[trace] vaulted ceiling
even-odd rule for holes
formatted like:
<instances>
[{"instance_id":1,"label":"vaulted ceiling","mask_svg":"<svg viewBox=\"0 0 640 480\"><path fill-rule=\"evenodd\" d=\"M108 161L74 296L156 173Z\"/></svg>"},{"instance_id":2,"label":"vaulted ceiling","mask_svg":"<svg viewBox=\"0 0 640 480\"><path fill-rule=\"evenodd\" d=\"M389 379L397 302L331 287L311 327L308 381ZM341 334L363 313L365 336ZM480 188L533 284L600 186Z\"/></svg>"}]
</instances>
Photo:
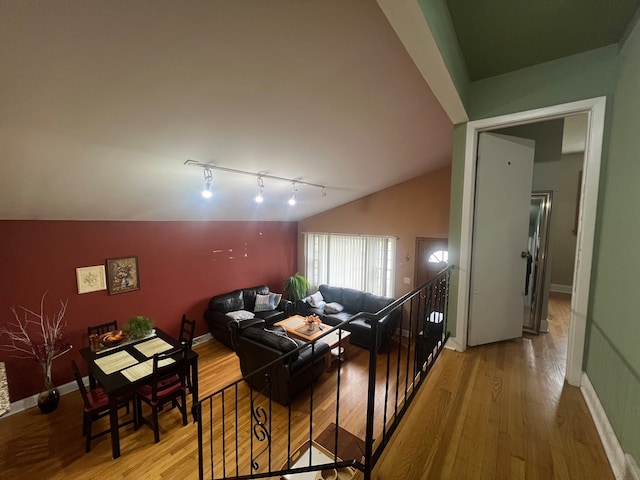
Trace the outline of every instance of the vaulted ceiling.
<instances>
[{"instance_id":1,"label":"vaulted ceiling","mask_svg":"<svg viewBox=\"0 0 640 480\"><path fill-rule=\"evenodd\" d=\"M435 85L414 63L382 9L373 0L271 0L267 2L190 0L141 0L133 2L123 0L27 2L14 0L0 3L0 162L0 219L139 220L299 220L451 163L452 122L428 85ZM507 1L467 2L449 0L450 13L473 79L548 59L538 39L548 29L527 32L532 38L517 44L521 54L512 59L517 31L523 26L514 22L524 4ZM213 171L213 198L204 200L198 195L203 183L202 169L183 165L189 159L235 169L296 179L326 186L325 198L315 189L298 185L298 204L293 208L286 203L293 186L288 182L264 180L265 202L257 206L252 200L257 192L256 177ZM608 42L620 37L637 0L578 1L609 6L620 14L604 16ZM577 1L530 2L552 19L559 7ZM570 10L559 15L564 22L582 24L586 16ZM562 38L542 42L559 55ZM588 34L578 47L572 39L570 48L594 48ZM491 40L492 49L469 47ZM477 29L474 18L492 33ZM487 6L485 12L474 7L475 3ZM606 15L591 6L592 15Z\"/></svg>"}]
</instances>

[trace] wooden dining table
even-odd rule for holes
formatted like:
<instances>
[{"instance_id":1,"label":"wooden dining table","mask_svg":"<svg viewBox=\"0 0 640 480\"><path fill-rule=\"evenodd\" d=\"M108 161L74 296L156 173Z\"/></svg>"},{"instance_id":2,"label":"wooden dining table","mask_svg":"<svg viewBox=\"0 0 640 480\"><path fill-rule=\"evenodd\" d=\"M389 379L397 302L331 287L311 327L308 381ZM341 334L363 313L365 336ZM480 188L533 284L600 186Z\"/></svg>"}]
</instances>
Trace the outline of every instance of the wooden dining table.
<instances>
[{"instance_id":1,"label":"wooden dining table","mask_svg":"<svg viewBox=\"0 0 640 480\"><path fill-rule=\"evenodd\" d=\"M134 340L129 340L120 345L97 352L92 351L90 347L80 349L80 354L87 363L90 375L103 387L109 398L110 429L112 449L112 455L114 459L120 457L120 445L118 413L118 398L136 391L139 387L149 382L152 375L152 358L154 353L158 353L180 346L180 342L175 338L160 329L155 328L153 333L145 338ZM198 403L198 376L197 372L198 354L192 350L187 350L186 359L192 379L191 392L193 406Z\"/></svg>"}]
</instances>

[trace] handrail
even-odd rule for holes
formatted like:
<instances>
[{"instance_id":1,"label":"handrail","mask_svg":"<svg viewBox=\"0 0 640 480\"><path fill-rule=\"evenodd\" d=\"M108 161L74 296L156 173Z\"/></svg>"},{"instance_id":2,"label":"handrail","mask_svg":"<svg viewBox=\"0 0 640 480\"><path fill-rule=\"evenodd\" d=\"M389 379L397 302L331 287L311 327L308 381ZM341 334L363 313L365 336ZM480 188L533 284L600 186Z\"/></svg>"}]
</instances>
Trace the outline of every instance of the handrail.
<instances>
[{"instance_id":1,"label":"handrail","mask_svg":"<svg viewBox=\"0 0 640 480\"><path fill-rule=\"evenodd\" d=\"M429 281L404 295L376 313L360 312L350 319L328 329L313 341L297 348L266 364L256 371L233 382L199 401L193 408L194 419L198 424L199 478L224 479L265 478L274 476L346 467L362 471L366 480L370 479L373 469L415 395L443 348L449 336L447 325L449 282L452 266L448 266ZM304 349L312 348L311 354L316 355L316 344L329 334L339 331L339 348L343 348L341 331L347 331L355 320L365 318L371 323L371 345L378 346L381 333L381 321L388 315L399 315L407 333L380 353L375 347L369 350L367 406L363 425L365 430L365 450L363 459L339 459L336 448L332 453L332 462L317 465L310 460L302 465L294 466L291 457L301 438L312 443L314 424L314 381L310 385L308 395L298 394L295 412L290 401L288 406L274 406L271 396L270 372ZM335 409L334 424L340 426L341 383L342 357L338 355L335 406L323 405L323 409ZM247 380L254 375L265 375L265 387L260 391L253 389ZM377 392L378 367L385 367L383 392ZM336 428L334 445L338 445L338 428ZM305 404L309 404L306 413L299 409ZM280 413L274 418L275 409Z\"/></svg>"}]
</instances>

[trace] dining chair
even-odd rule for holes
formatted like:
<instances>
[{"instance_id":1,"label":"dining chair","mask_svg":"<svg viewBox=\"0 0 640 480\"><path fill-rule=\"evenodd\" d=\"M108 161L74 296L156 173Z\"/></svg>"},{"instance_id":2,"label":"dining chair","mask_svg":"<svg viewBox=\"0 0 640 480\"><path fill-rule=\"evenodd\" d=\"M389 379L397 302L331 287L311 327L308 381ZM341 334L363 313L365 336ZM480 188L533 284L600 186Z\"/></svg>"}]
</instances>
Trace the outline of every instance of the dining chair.
<instances>
[{"instance_id":1,"label":"dining chair","mask_svg":"<svg viewBox=\"0 0 640 480\"><path fill-rule=\"evenodd\" d=\"M177 407L182 415L183 426L187 425L186 394L186 361L187 345L179 347L166 352L154 354L153 359L153 370L151 383L143 386L136 391L136 406L133 411L136 416L135 428L136 430L144 423L153 429L155 444L160 441L158 411L162 409L164 405L170 402L172 407ZM142 408L142 401L151 407L151 419L144 418Z\"/></svg>"},{"instance_id":2,"label":"dining chair","mask_svg":"<svg viewBox=\"0 0 640 480\"><path fill-rule=\"evenodd\" d=\"M118 329L117 320L113 320L112 322L87 327L89 344L91 347L91 335L98 335L110 332ZM97 383L94 377L90 373L89 378L90 388L93 389L97 387Z\"/></svg>"},{"instance_id":3,"label":"dining chair","mask_svg":"<svg viewBox=\"0 0 640 480\"><path fill-rule=\"evenodd\" d=\"M183 315L181 321L180 333L178 338L179 342L183 344L188 346L188 350L192 348L194 332L195 330L195 320L188 320L184 314Z\"/></svg>"},{"instance_id":4,"label":"dining chair","mask_svg":"<svg viewBox=\"0 0 640 480\"><path fill-rule=\"evenodd\" d=\"M107 394L102 387L91 388L88 392L85 386L81 374L75 361L71 359L71 364L74 376L83 400L83 416L82 433L86 438L86 453L90 452L92 440L106 434L111 432L110 428L96 433L92 433L92 426L93 422L105 416L109 415L109 399ZM118 399L117 409L126 408L126 413L129 414L129 400L133 397L129 396ZM117 425L120 428L135 422L136 414L136 406L134 402L134 411L133 418Z\"/></svg>"},{"instance_id":5,"label":"dining chair","mask_svg":"<svg viewBox=\"0 0 640 480\"><path fill-rule=\"evenodd\" d=\"M102 334L110 332L118 329L117 320L102 324L91 326L88 327L88 335L97 334Z\"/></svg>"},{"instance_id":6,"label":"dining chair","mask_svg":"<svg viewBox=\"0 0 640 480\"><path fill-rule=\"evenodd\" d=\"M181 321L180 333L178 339L180 343L187 346L190 351L192 349L194 333L195 329L195 320L191 320L187 319L185 314L183 314ZM193 379L192 377L193 373L190 367L191 366L187 366L187 385L190 392L192 388Z\"/></svg>"}]
</instances>

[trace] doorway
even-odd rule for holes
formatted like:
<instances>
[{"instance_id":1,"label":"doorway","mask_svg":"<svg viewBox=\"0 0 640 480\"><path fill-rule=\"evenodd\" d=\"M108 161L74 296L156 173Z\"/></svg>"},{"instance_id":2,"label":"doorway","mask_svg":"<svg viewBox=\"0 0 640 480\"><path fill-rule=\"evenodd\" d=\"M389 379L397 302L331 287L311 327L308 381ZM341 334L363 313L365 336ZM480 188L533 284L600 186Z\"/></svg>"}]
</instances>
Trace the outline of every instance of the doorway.
<instances>
[{"instance_id":1,"label":"doorway","mask_svg":"<svg viewBox=\"0 0 640 480\"><path fill-rule=\"evenodd\" d=\"M474 203L475 193L477 144L479 132L518 125L583 113L588 115L588 123L579 212L571 313L567 361L565 376L570 384L579 386L581 382L591 270L596 219L597 200L606 100L605 96L596 98L469 122L466 130L464 175L461 213L460 256L459 260L460 268L457 303L456 336L455 343L458 350L465 350L467 344L469 309L471 251L474 228Z\"/></svg>"},{"instance_id":2,"label":"doorway","mask_svg":"<svg viewBox=\"0 0 640 480\"><path fill-rule=\"evenodd\" d=\"M416 237L415 266L415 286L417 287L427 282L443 269L447 266L448 258L448 238L434 238Z\"/></svg>"}]
</instances>

